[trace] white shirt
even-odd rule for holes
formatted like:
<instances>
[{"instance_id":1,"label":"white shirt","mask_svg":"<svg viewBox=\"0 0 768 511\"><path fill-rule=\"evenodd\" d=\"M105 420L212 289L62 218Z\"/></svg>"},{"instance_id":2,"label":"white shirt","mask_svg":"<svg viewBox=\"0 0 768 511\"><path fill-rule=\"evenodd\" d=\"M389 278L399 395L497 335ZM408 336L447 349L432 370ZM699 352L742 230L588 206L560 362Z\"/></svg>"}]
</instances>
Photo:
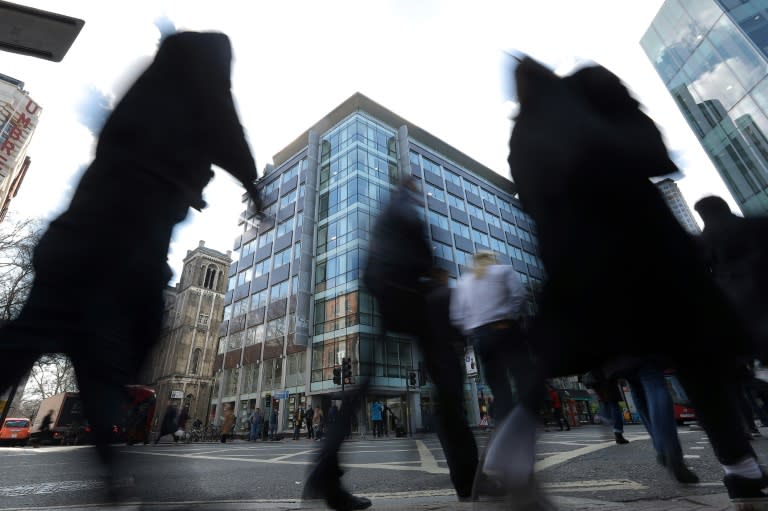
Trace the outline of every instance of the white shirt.
<instances>
[{"instance_id":1,"label":"white shirt","mask_svg":"<svg viewBox=\"0 0 768 511\"><path fill-rule=\"evenodd\" d=\"M519 276L511 265L491 265L485 268L485 275L481 278L477 278L474 272L469 272L460 278L457 287L452 294L450 306L450 318L452 323L466 333L476 328L496 321L507 320L516 320L520 318L527 300L528 293Z\"/></svg>"}]
</instances>

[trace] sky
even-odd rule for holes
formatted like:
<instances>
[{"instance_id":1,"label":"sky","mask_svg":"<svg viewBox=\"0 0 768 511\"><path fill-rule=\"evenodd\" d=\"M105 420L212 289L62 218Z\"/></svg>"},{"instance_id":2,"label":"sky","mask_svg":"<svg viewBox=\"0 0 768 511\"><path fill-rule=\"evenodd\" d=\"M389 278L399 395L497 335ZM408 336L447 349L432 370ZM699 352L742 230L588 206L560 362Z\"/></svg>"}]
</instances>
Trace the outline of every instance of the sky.
<instances>
[{"instance_id":1,"label":"sky","mask_svg":"<svg viewBox=\"0 0 768 511\"><path fill-rule=\"evenodd\" d=\"M209 1L135 0L131 2L92 0L15 0L19 3L84 19L85 26L63 61L55 63L0 51L0 72L20 80L44 111L27 152L33 162L9 213L14 217L51 220L66 207L81 174L91 160L104 109L113 105L151 60L161 35L155 21L166 17L179 29L222 31L231 37L234 55L232 89L260 173L274 155L356 91L362 93L508 178L507 145L511 127L503 70L504 50L520 50L564 73L586 59L604 65L622 79L662 131L673 158L684 173L678 184L689 206L705 195L721 195L738 212L734 201L638 43L664 0L573 0L525 1L383 0L372 2L339 0L311 1ZM194 211L176 228L168 259L177 279L186 253L205 239L206 246L226 253L241 230L236 221L243 209L240 184L219 169L204 194L209 207L201 212Z\"/></svg>"}]
</instances>

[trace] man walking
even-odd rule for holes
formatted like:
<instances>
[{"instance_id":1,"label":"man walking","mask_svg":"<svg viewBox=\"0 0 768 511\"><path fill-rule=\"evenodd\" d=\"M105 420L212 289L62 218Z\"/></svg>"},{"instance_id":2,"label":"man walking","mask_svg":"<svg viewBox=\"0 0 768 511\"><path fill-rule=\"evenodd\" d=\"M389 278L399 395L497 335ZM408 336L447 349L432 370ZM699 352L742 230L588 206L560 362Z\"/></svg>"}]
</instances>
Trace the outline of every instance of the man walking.
<instances>
[{"instance_id":1,"label":"man walking","mask_svg":"<svg viewBox=\"0 0 768 511\"><path fill-rule=\"evenodd\" d=\"M373 437L382 437L382 404L377 400L372 403L371 408L371 418L373 425Z\"/></svg>"}]
</instances>

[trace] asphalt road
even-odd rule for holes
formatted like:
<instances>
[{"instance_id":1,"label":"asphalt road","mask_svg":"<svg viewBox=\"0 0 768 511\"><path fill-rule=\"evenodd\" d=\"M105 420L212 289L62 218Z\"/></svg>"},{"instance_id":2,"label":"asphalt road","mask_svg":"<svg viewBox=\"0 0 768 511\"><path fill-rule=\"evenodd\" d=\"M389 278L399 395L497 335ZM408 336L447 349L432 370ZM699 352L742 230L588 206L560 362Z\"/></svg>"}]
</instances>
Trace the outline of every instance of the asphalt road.
<instances>
[{"instance_id":1,"label":"asphalt road","mask_svg":"<svg viewBox=\"0 0 768 511\"><path fill-rule=\"evenodd\" d=\"M320 445L314 441L303 439L298 441L175 444L169 441L147 446L114 446L124 461L119 479L125 483L125 499L147 503L204 501L209 502L248 501L265 505L296 502L302 491L304 478ZM701 478L701 484L684 486L678 484L658 465L645 430L639 426L627 426L625 435L631 443L617 446L609 429L598 426L586 426L566 432L542 432L538 442L538 472L543 485L549 493L560 496L625 502L656 498L723 493L722 474L704 433L697 428L683 427L679 431L688 464ZM93 505L104 502L103 472L90 446L0 449L0 510ZM452 492L443 453L435 435L423 435L412 438L356 438L345 445L342 458L347 471L343 481L353 492L381 498L402 497L451 499ZM752 443L763 460L768 454L768 438L758 438ZM478 445L484 446L488 435L478 434Z\"/></svg>"}]
</instances>

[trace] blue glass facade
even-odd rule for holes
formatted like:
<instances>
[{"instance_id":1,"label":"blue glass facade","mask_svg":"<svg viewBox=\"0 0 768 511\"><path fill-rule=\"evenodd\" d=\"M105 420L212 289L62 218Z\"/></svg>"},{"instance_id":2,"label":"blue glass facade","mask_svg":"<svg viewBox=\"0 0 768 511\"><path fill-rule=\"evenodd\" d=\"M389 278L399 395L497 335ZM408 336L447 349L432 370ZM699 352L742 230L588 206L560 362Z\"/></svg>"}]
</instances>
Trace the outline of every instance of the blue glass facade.
<instances>
[{"instance_id":1,"label":"blue glass facade","mask_svg":"<svg viewBox=\"0 0 768 511\"><path fill-rule=\"evenodd\" d=\"M641 40L641 45L745 215L768 214L768 56L768 2L761 0L667 0Z\"/></svg>"},{"instance_id":2,"label":"blue glass facade","mask_svg":"<svg viewBox=\"0 0 768 511\"><path fill-rule=\"evenodd\" d=\"M419 354L411 339L404 336L379 336L380 320L376 304L361 288L360 269L366 258L371 226L404 171L418 178L423 192L424 215L437 263L448 271L454 281L464 271L472 253L481 248L495 250L501 260L515 265L525 282L536 290L545 276L536 253L537 240L530 218L521 210L519 202L503 189L511 183L359 94L344 103L360 101L370 109L354 108L330 122L325 118L283 152L291 153L260 181L269 218L254 226L252 209L247 208L241 220L243 231L234 244L240 259L231 269L216 366L221 370L214 404L233 401L239 411L262 405L277 391L288 390L283 427L291 427L288 414L292 405L315 403L338 394L339 387L332 383L332 372L345 356L353 359L353 374L371 377L371 392L378 396L403 396L408 373L419 366ZM426 384L412 403L428 416L429 388ZM302 338L301 325L306 325L307 338ZM529 307L535 308L535 292ZM316 127L331 125L322 132ZM468 385L466 399L471 402Z\"/></svg>"}]
</instances>

